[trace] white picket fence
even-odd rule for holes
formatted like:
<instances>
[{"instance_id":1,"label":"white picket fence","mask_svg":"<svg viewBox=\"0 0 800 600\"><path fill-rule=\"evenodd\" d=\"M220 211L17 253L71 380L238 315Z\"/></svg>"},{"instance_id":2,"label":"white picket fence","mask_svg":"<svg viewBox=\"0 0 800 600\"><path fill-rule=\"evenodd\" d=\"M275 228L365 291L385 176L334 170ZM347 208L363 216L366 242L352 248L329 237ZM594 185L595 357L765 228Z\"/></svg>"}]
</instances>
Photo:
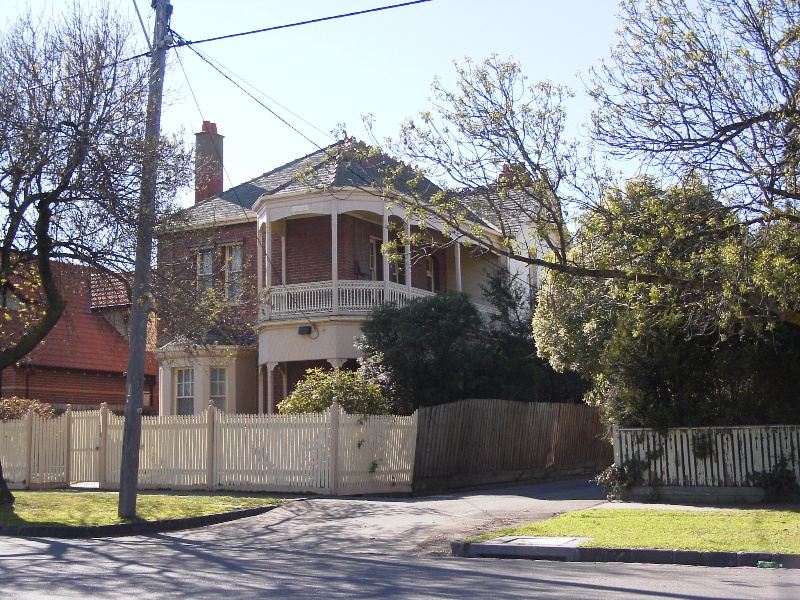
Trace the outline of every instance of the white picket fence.
<instances>
[{"instance_id":1,"label":"white picket fence","mask_svg":"<svg viewBox=\"0 0 800 600\"><path fill-rule=\"evenodd\" d=\"M324 413L297 415L227 415L211 407L203 413L192 416L143 417L138 481L140 489L205 489L340 494L357 494L411 491L417 428L417 413L409 417L348 415L336 405ZM102 489L119 489L124 419L103 408L99 411L72 412L48 421L30 413L22 420L0 423L0 455L4 475L12 489L30 489L65 486L71 481L98 481Z\"/></svg>"},{"instance_id":2,"label":"white picket fence","mask_svg":"<svg viewBox=\"0 0 800 600\"><path fill-rule=\"evenodd\" d=\"M665 435L655 430L613 427L613 439L615 464L620 467L633 459L647 464L644 485L732 487L753 487L752 476L765 471L770 472L783 458L800 482L800 426L765 426L761 427L690 428L670 429Z\"/></svg>"}]
</instances>

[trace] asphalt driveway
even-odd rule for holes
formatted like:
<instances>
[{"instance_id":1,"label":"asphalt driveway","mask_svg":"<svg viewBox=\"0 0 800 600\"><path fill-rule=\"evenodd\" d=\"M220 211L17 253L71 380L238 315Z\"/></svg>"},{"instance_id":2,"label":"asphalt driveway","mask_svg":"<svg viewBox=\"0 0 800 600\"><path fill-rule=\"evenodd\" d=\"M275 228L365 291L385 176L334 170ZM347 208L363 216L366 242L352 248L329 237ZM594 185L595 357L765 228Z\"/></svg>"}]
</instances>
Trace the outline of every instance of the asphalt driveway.
<instances>
[{"instance_id":1,"label":"asphalt driveway","mask_svg":"<svg viewBox=\"0 0 800 600\"><path fill-rule=\"evenodd\" d=\"M177 532L170 535L192 541L214 540L218 543L247 540L256 546L273 547L291 547L297 550L311 550L325 548L331 552L382 554L450 554L449 540L473 536L500 528L549 518L562 513L605 504L605 494L588 476L579 479L555 480L499 489L411 498L363 497L343 498L313 498L296 502L258 516L196 530Z\"/></svg>"}]
</instances>

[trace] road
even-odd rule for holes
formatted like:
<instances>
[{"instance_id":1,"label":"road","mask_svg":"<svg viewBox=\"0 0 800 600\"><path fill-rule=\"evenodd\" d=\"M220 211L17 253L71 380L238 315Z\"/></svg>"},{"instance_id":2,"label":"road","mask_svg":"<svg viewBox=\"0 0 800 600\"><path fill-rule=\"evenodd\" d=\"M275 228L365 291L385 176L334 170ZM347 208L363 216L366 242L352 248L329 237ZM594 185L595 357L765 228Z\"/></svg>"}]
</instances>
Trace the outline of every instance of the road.
<instances>
[{"instance_id":1,"label":"road","mask_svg":"<svg viewBox=\"0 0 800 600\"><path fill-rule=\"evenodd\" d=\"M65 540L0 538L0 597L7 599L72 598L378 598L630 598L775 599L800 597L800 570L738 569L609 563L563 563L442 557L447 540L506 524L525 522L600 503L598 491L584 482L572 480L498 490L412 499L315 499L293 503L260 516L198 530L148 536L89 540Z\"/></svg>"}]
</instances>

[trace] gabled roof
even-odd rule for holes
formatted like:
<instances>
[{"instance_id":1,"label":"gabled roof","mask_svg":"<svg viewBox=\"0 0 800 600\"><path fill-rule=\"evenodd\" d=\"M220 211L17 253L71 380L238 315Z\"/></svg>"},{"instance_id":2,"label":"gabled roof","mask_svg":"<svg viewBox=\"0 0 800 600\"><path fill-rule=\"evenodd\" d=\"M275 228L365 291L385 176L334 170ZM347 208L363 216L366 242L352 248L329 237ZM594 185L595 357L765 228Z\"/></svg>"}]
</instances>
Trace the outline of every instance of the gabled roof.
<instances>
[{"instance_id":1,"label":"gabled roof","mask_svg":"<svg viewBox=\"0 0 800 600\"><path fill-rule=\"evenodd\" d=\"M83 266L66 263L53 263L53 269L59 281L62 294L67 303L63 315L45 339L30 353L18 362L22 365L85 371L96 371L122 374L128 370L128 342L102 315L91 310L89 284L90 270ZM158 367L152 352L147 352L145 371L147 375L156 375Z\"/></svg>"},{"instance_id":2,"label":"gabled roof","mask_svg":"<svg viewBox=\"0 0 800 600\"><path fill-rule=\"evenodd\" d=\"M328 188L374 188L386 175L383 170L387 167L396 167L399 163L383 155L365 158L351 158L357 154L348 152L349 144L359 144L353 140L336 143L289 162L247 182L231 188L219 195L200 202L184 211L189 226L202 226L240 219L255 220L256 215L251 208L262 195L273 196L308 193ZM425 180L414 190L427 198L439 190L432 182ZM412 188L402 181L396 186L400 192L410 192Z\"/></svg>"}]
</instances>

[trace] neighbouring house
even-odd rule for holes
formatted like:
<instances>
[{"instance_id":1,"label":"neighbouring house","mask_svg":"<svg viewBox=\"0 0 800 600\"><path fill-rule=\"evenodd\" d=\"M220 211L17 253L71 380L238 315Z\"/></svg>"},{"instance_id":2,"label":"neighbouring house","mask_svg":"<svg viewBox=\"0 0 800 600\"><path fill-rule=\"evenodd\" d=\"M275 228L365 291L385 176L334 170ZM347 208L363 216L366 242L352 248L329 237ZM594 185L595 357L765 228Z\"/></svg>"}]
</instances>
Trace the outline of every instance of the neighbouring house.
<instances>
[{"instance_id":1,"label":"neighbouring house","mask_svg":"<svg viewBox=\"0 0 800 600\"><path fill-rule=\"evenodd\" d=\"M159 252L159 271L181 264L193 264L196 287L217 289L225 297L235 317L224 331L206 331L199 341L163 334L157 352L162 414L192 414L204 410L211 403L231 413L273 413L278 402L288 395L310 367L355 368L360 354L353 341L360 335L360 324L373 308L384 302L403 303L411 299L445 291L465 291L481 311L491 311L481 289L488 267L507 265L507 259L482 248L465 249L458 239L448 238L434 222L421 229L418 222L405 220L403 208L386 201L371 183L383 177L376 159L356 163L339 157L346 140L292 161L222 193L222 139L213 123L205 122L197 137L196 203L187 210L180 231L168 235L183 237L183 243L161 244ZM401 247L402 261L390 262L380 249L400 232L422 233L433 245Z\"/></svg>"},{"instance_id":2,"label":"neighbouring house","mask_svg":"<svg viewBox=\"0 0 800 600\"><path fill-rule=\"evenodd\" d=\"M17 363L0 373L0 397L15 396L33 398L51 404L58 413L64 411L69 403L75 409L97 409L105 402L112 411L124 412L128 358L127 324L130 307L125 287L118 280L96 273L86 266L53 261L53 269L66 303L65 311L56 325L36 348ZM151 349L146 356L146 373L144 403L145 413L158 413L157 363Z\"/></svg>"}]
</instances>

